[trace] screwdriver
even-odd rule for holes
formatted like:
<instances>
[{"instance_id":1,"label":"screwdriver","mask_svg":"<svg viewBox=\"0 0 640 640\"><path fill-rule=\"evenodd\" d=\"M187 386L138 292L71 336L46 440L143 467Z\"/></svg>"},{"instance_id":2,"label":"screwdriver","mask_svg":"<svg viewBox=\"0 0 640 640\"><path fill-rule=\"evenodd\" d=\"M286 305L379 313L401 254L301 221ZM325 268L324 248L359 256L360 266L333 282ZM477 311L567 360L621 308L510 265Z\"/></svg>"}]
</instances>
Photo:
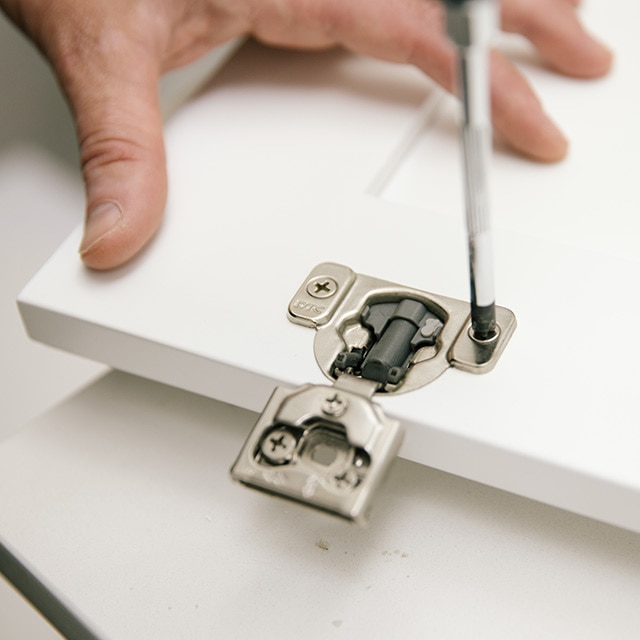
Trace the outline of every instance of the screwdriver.
<instances>
[{"instance_id":1,"label":"screwdriver","mask_svg":"<svg viewBox=\"0 0 640 640\"><path fill-rule=\"evenodd\" d=\"M444 0L446 8L447 31L458 52L458 80L463 109L461 132L464 167L465 199L471 296L471 337L478 341L489 341L497 335L493 267L493 256L489 204L489 169L491 148L489 44L497 22L497 8L494 0Z\"/></svg>"}]
</instances>

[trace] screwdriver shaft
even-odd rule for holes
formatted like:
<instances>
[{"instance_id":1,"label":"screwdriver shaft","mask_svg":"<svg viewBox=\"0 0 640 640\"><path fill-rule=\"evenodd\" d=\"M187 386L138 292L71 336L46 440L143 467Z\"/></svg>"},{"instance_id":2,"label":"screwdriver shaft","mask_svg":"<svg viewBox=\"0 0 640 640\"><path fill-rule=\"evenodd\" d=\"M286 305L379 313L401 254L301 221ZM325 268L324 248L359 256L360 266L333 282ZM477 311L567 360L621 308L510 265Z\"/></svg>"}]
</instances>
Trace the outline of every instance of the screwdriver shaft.
<instances>
[{"instance_id":1,"label":"screwdriver shaft","mask_svg":"<svg viewBox=\"0 0 640 640\"><path fill-rule=\"evenodd\" d=\"M489 200L489 171L491 152L490 85L488 46L495 17L494 0L447 0L447 20L449 35L457 46L459 82L463 111L461 132L464 167L464 183L470 278L472 336L479 340L490 340L496 332L493 256Z\"/></svg>"}]
</instances>

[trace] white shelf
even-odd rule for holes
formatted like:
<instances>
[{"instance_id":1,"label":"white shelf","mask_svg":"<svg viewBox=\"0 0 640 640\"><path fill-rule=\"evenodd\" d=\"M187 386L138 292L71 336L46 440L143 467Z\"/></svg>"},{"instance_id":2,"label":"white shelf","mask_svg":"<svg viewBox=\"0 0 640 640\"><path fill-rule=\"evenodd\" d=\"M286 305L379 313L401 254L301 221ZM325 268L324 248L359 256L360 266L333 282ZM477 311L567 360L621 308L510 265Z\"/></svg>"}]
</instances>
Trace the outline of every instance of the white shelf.
<instances>
[{"instance_id":1,"label":"white shelf","mask_svg":"<svg viewBox=\"0 0 640 640\"><path fill-rule=\"evenodd\" d=\"M313 357L312 332L286 321L286 304L312 266L331 259L359 272L455 298L468 296L460 194L460 171L451 102L413 68L399 67L341 53L296 53L270 50L248 42L200 95L176 114L167 129L171 191L165 225L150 247L130 265L109 274L85 271L77 259L78 232L67 241L20 295L21 311L32 337L130 372L254 410L261 410L275 385L323 381ZM614 13L602 4L588 7L587 18L616 34L619 62L609 78L595 83L561 82L543 69L533 70L534 83L567 127L575 145L570 159L556 166L537 166L500 150L495 161L496 259L498 302L515 310L520 325L494 373L479 377L452 370L424 389L380 400L388 413L403 420L408 430L402 457L640 532L640 420L635 399L635 363L640 361L640 343L632 338L640 308L636 292L640 274L640 200L635 182L635 150L640 142L640 128L634 107L639 97L633 62L638 42L626 33L639 9L630 5Z\"/></svg>"}]
</instances>

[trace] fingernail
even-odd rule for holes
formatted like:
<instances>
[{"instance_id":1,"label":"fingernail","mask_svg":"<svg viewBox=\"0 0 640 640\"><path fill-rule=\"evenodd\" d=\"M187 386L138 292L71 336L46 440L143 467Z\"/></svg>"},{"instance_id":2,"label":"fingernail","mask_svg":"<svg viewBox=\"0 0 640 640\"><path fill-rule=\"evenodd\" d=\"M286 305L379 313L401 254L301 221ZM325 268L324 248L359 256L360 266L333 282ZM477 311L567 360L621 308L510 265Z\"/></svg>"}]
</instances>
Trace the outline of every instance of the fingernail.
<instances>
[{"instance_id":1,"label":"fingernail","mask_svg":"<svg viewBox=\"0 0 640 640\"><path fill-rule=\"evenodd\" d=\"M85 225L84 236L79 250L80 254L86 253L95 244L107 235L119 225L122 219L123 212L120 206L114 201L105 201L96 206L89 213Z\"/></svg>"}]
</instances>

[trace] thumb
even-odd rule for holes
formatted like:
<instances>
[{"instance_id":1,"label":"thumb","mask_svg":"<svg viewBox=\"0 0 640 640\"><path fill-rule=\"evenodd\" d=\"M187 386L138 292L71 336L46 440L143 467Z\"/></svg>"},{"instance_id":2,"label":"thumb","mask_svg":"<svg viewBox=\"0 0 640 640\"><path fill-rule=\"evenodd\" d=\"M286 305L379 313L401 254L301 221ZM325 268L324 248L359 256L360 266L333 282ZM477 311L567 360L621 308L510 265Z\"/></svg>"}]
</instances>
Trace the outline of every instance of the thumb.
<instances>
[{"instance_id":1,"label":"thumb","mask_svg":"<svg viewBox=\"0 0 640 640\"><path fill-rule=\"evenodd\" d=\"M158 62L153 50L115 33L86 55L65 57L65 67L59 74L76 121L87 204L84 235L79 251L86 266L97 269L108 269L123 264L138 252L150 239L160 225L166 201L167 183L161 114L158 102Z\"/></svg>"}]
</instances>

